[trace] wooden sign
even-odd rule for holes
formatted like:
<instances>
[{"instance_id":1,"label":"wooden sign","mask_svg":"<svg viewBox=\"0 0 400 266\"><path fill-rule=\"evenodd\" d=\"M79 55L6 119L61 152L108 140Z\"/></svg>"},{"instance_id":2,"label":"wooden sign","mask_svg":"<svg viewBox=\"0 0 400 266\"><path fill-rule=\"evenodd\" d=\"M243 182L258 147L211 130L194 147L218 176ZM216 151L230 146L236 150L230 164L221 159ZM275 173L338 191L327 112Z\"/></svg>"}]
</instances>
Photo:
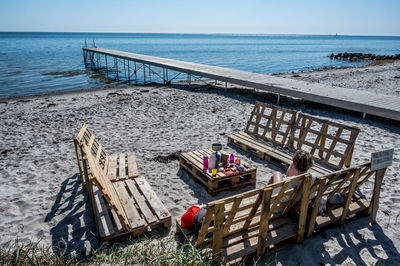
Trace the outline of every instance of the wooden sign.
<instances>
[{"instance_id":1,"label":"wooden sign","mask_svg":"<svg viewBox=\"0 0 400 266\"><path fill-rule=\"evenodd\" d=\"M392 165L393 155L394 149L388 149L390 150L385 150L372 153L371 156L371 171L373 171L385 168Z\"/></svg>"}]
</instances>

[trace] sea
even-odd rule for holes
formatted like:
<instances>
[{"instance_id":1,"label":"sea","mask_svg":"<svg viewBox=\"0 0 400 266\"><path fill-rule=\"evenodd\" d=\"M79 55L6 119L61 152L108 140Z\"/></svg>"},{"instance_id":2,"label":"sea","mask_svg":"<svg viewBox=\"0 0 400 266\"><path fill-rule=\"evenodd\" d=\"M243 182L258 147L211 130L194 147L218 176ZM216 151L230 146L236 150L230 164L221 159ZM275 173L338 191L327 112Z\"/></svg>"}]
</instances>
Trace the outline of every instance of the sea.
<instances>
[{"instance_id":1,"label":"sea","mask_svg":"<svg viewBox=\"0 0 400 266\"><path fill-rule=\"evenodd\" d=\"M0 32L0 98L25 95L32 95L63 91L80 90L93 87L100 87L110 84L109 80L85 70L82 48L86 45L90 48L93 44L98 47L205 64L267 74L284 72L303 71L328 67L361 66L366 62L349 62L328 58L331 53L355 52L391 55L400 53L400 37L382 36L303 35L253 35L231 34L194 34L118 33L64 33L42 32Z\"/></svg>"}]
</instances>

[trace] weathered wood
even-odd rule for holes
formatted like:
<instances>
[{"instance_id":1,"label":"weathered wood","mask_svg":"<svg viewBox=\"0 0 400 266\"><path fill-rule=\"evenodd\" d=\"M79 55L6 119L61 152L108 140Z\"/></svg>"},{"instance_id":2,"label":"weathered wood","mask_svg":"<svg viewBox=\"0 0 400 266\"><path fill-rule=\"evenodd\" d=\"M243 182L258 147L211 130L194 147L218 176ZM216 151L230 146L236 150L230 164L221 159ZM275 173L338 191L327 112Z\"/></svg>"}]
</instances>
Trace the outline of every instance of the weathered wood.
<instances>
[{"instance_id":1,"label":"weathered wood","mask_svg":"<svg viewBox=\"0 0 400 266\"><path fill-rule=\"evenodd\" d=\"M382 169L380 169L376 171L375 178L374 191L372 201L371 221L370 219L371 224L374 224L376 221L376 217L379 206L379 201L381 185L386 171L386 168Z\"/></svg>"},{"instance_id":2,"label":"weathered wood","mask_svg":"<svg viewBox=\"0 0 400 266\"><path fill-rule=\"evenodd\" d=\"M85 51L137 62L141 64L146 64L155 66L202 77L220 81L271 92L297 98L301 98L310 101L346 109L358 112L370 114L400 121L400 100L394 97L383 95L378 95L369 92L346 88L334 87L325 84L317 83L310 83L306 81L292 79L231 69L188 62L132 53L118 51L96 47L97 48L82 48ZM386 105L381 103L387 101Z\"/></svg>"},{"instance_id":3,"label":"weathered wood","mask_svg":"<svg viewBox=\"0 0 400 266\"><path fill-rule=\"evenodd\" d=\"M213 241L212 248L213 256L216 258L221 258L221 250L223 239L223 230L224 214L224 210L225 206L223 201L219 201L221 202L216 202L214 208L214 222Z\"/></svg>"},{"instance_id":4,"label":"weathered wood","mask_svg":"<svg viewBox=\"0 0 400 266\"><path fill-rule=\"evenodd\" d=\"M306 174L303 181L302 190L302 195L300 207L299 218L298 226L297 239L297 243L301 243L303 241L304 237L307 216L308 206L308 202L310 197L310 193L311 181L312 177L310 174Z\"/></svg>"},{"instance_id":5,"label":"weathered wood","mask_svg":"<svg viewBox=\"0 0 400 266\"><path fill-rule=\"evenodd\" d=\"M360 174L360 168L356 168L356 170L352 179L351 184L347 197L345 205L343 208L343 213L340 221L340 225L343 226L345 222L345 220L348 214L348 210L354 194L355 190Z\"/></svg>"},{"instance_id":6,"label":"weathered wood","mask_svg":"<svg viewBox=\"0 0 400 266\"><path fill-rule=\"evenodd\" d=\"M189 152L181 153L180 156L180 168L185 170L189 172L195 180L199 181L207 187L207 191L212 195L215 195L220 192L226 190L235 190L245 186L251 185L254 186L256 181L256 167L250 167L246 168L242 171L236 171L235 173L228 175L220 171L214 176L208 171L203 171L203 155L206 154L210 157L213 151L209 149L205 149L203 150L198 150ZM220 151L223 155L230 156L226 152ZM245 162L240 162L243 164Z\"/></svg>"},{"instance_id":7,"label":"weathered wood","mask_svg":"<svg viewBox=\"0 0 400 266\"><path fill-rule=\"evenodd\" d=\"M78 162L78 167L81 160L83 167L83 176L88 178L84 181L92 207L100 239L107 240L124 234L131 233L136 236L145 232L146 228L161 225L168 228L171 224L171 215L158 198L145 179L137 176L137 167L134 153L123 153L110 156L106 153L91 131L90 131L85 123L75 138L74 143L79 145L80 151L76 151Z\"/></svg>"},{"instance_id":8,"label":"weathered wood","mask_svg":"<svg viewBox=\"0 0 400 266\"><path fill-rule=\"evenodd\" d=\"M311 236L314 231L320 229L325 226L338 222L343 225L346 219L360 212L365 211L369 212L374 209L375 200L379 201L379 195L381 180L384 175L384 169L373 171L370 170L371 161L363 164L335 172L318 178L313 186L313 190L318 190L317 196L313 199L311 199L310 208L312 208L311 216L308 221L308 226L307 237ZM355 195L355 191L362 188L360 187L375 173L376 177L374 191L370 201L361 199ZM326 212L324 216L318 215L318 211L322 197L324 196L329 201L336 193L340 194L345 200L342 204L330 205L328 204ZM374 217L371 213L371 221L373 221ZM375 206L378 206L378 201Z\"/></svg>"},{"instance_id":9,"label":"weathered wood","mask_svg":"<svg viewBox=\"0 0 400 266\"><path fill-rule=\"evenodd\" d=\"M272 193L272 189L270 188L265 188L263 191L263 196L261 213L259 229L259 234L256 254L257 252L257 257L261 257L263 254L265 249L265 245L268 228L269 217L270 209L270 201Z\"/></svg>"},{"instance_id":10,"label":"weathered wood","mask_svg":"<svg viewBox=\"0 0 400 266\"><path fill-rule=\"evenodd\" d=\"M288 215L284 214L284 205L289 204L292 209L296 206L295 201L289 200L285 201L284 196L292 197L299 192L298 186L303 188L304 184L310 186L311 181L304 183L305 175L301 175L282 182L269 185L265 188L257 189L213 202L208 203L205 218L198 234L190 230L182 228L179 219L177 219L177 225L179 230L184 234L186 239L192 243L197 247L201 247L203 252L212 252L217 258L221 253L224 260L237 259L245 255L256 252L258 256L262 255L266 247L297 236L298 230L298 221L296 216ZM308 214L301 215L304 208L299 211L299 217L304 217ZM309 195L305 188L306 199L307 204ZM277 194L273 194L276 188L281 191ZM275 206L280 207L272 210L271 206ZM312 178L308 175L309 180ZM225 221L223 217L227 217Z\"/></svg>"}]
</instances>

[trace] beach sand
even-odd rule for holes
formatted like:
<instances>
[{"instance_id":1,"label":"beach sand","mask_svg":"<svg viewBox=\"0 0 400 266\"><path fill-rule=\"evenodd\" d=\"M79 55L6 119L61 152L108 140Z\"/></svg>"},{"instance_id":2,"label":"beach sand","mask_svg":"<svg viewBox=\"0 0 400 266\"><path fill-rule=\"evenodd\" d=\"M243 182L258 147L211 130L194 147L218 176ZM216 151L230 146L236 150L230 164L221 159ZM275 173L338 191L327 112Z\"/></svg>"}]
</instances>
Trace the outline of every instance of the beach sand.
<instances>
[{"instance_id":1,"label":"beach sand","mask_svg":"<svg viewBox=\"0 0 400 266\"><path fill-rule=\"evenodd\" d=\"M201 204L251 189L250 187L233 192L224 192L212 198L199 183L194 182L186 172L179 171L178 160L172 160L164 164L154 159L160 155L167 156L178 152L210 147L213 142L222 142L226 151L235 153L243 160L257 167L257 187L265 186L271 173L278 169L268 163L246 153L227 146L227 135L244 129L255 101L276 102L276 95L251 90L230 87L228 92L204 86L168 85L152 85L148 86L129 86L93 91L74 92L58 95L0 100L1 133L0 140L0 245L4 246L18 238L20 242L39 241L41 245L50 246L54 252L64 247L69 254L84 254L99 247L94 221L87 196L81 187L73 144L73 137L85 121L98 137L106 151L110 153L132 151L136 153L139 174L146 178L156 193L175 219L181 216L189 206ZM344 264L371 265L379 262L389 265L400 263L400 151L400 125L392 121L373 119L363 119L359 114L311 103L301 100L281 97L282 106L302 111L320 117L361 128L354 152L352 164L359 164L368 160L372 151L395 148L393 164L387 171L382 187L377 222L374 226L369 226L369 217L362 217L348 222L342 227L333 227L304 240L303 244L289 243L266 259L284 265ZM362 88L399 97L399 63L380 66L373 66L301 73L296 78L353 88ZM373 181L367 181L362 191L369 196L373 188ZM169 234L173 235L176 230L174 222ZM281 74L293 78L292 74Z\"/></svg>"}]
</instances>

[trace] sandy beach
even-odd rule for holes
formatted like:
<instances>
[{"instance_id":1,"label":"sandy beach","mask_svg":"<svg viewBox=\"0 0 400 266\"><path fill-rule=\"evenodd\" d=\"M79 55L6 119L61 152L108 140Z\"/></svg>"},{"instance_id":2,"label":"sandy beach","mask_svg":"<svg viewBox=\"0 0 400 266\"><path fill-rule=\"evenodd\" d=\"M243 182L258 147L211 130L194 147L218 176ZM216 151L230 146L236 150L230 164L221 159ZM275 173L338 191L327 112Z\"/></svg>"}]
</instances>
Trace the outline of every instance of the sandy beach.
<instances>
[{"instance_id":1,"label":"sandy beach","mask_svg":"<svg viewBox=\"0 0 400 266\"><path fill-rule=\"evenodd\" d=\"M275 104L276 95L230 86L227 92L204 85L174 85L124 86L120 87L43 96L0 100L1 135L0 140L0 245L4 246L18 238L20 242L40 241L42 246L51 246L51 250L58 251L60 247L72 254L86 254L99 247L94 221L87 196L81 187L73 144L73 137L85 121L98 137L106 151L110 153L132 151L136 153L139 174L145 178L175 219L181 216L189 206L206 204L211 201L245 191L251 187L232 192L223 192L212 198L202 185L192 180L186 172L180 171L175 153L210 147L213 142L221 142L228 152L236 154L244 161L257 167L257 187L264 187L272 172L278 170L275 166L227 145L227 134L243 131L255 102L260 101ZM359 114L311 103L301 100L282 97L280 105L326 119L359 127L361 131L358 137L352 161L354 166L370 159L371 152L384 149L395 148L393 164L387 171L382 187L377 222L374 226L369 226L369 216L349 221L342 227L332 227L305 240L302 245L289 243L272 256L273 261L285 265L313 265L317 264L366 265L381 263L391 265L400 264L400 150L400 125L392 121L377 119L363 119ZM280 74L280 76L299 79L400 97L400 62L392 64L296 73ZM373 181L367 181L362 191L369 196L372 191ZM170 160L159 162L157 156L168 156ZM174 235L176 230L174 222L168 235ZM166 237L167 233L163 231L159 237Z\"/></svg>"}]
</instances>

